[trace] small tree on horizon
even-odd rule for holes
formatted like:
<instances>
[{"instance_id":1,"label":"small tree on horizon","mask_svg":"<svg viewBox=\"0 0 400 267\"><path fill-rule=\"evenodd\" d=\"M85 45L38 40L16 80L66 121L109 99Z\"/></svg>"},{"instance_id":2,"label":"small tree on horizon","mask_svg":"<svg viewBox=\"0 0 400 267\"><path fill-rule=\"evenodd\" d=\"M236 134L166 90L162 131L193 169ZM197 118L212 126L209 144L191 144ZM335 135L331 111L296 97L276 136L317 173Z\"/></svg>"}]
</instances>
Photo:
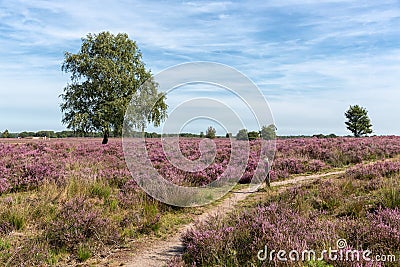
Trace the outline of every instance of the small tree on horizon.
<instances>
[{"instance_id":1,"label":"small tree on horizon","mask_svg":"<svg viewBox=\"0 0 400 267\"><path fill-rule=\"evenodd\" d=\"M9 138L10 136L10 134L7 128L1 135L1 138Z\"/></svg>"},{"instance_id":2,"label":"small tree on horizon","mask_svg":"<svg viewBox=\"0 0 400 267\"><path fill-rule=\"evenodd\" d=\"M358 137L365 136L372 133L372 125L368 116L368 111L364 108L358 105L350 106L346 113L345 111L345 118L346 116L347 120L345 123L347 127L348 130L352 132L355 137Z\"/></svg>"},{"instance_id":3,"label":"small tree on horizon","mask_svg":"<svg viewBox=\"0 0 400 267\"><path fill-rule=\"evenodd\" d=\"M271 124L267 126L262 126L261 133L261 137L265 140L271 140L276 139L276 131L277 129L275 125L273 124Z\"/></svg>"},{"instance_id":4,"label":"small tree on horizon","mask_svg":"<svg viewBox=\"0 0 400 267\"><path fill-rule=\"evenodd\" d=\"M248 140L248 131L245 129L241 129L241 131L240 129L236 135L236 139L239 140Z\"/></svg>"},{"instance_id":5,"label":"small tree on horizon","mask_svg":"<svg viewBox=\"0 0 400 267\"><path fill-rule=\"evenodd\" d=\"M204 137L208 138L213 139L216 137L216 129L211 126L210 125L206 131L206 136Z\"/></svg>"}]
</instances>

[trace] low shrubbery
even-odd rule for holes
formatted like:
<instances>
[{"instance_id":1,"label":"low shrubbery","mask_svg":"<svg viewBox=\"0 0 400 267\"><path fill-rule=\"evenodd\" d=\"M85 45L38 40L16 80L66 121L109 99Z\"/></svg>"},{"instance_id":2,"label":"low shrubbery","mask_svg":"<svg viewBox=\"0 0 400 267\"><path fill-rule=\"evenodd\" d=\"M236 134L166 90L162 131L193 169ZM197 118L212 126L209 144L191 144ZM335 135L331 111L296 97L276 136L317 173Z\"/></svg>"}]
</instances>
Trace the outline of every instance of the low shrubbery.
<instances>
[{"instance_id":1,"label":"low shrubbery","mask_svg":"<svg viewBox=\"0 0 400 267\"><path fill-rule=\"evenodd\" d=\"M359 164L351 168L346 171L346 177L357 179L374 179L382 177L386 177L396 175L400 173L400 162L394 161L381 161L371 164Z\"/></svg>"},{"instance_id":2,"label":"low shrubbery","mask_svg":"<svg viewBox=\"0 0 400 267\"><path fill-rule=\"evenodd\" d=\"M149 235L161 235L178 227L172 222L183 223L191 219L190 210L169 207L149 197L137 186L125 164L121 143L112 139L107 146L101 146L94 141L80 140L68 141L61 142L36 142L16 144L0 144L0 265L20 265L25 262L29 265L61 265L67 260L69 265L99 256L104 247L111 247L118 243L124 245L126 241ZM247 232L244 216L255 232L263 230L267 225L255 217L257 212L266 220L270 211L277 209L274 225L285 225L290 229L296 226L294 221L298 221L298 230L313 231L308 228L314 221L322 227L335 222L325 222L323 216L332 216L341 220L345 218L355 222L367 216L373 216L380 206L394 209L400 205L400 191L396 179L386 179L382 177L396 177L399 167L394 163L379 162L370 166L356 166L345 174L353 179L344 179L341 183L323 184L310 188L296 188L290 193L283 193L276 199L268 200L268 203L277 202L276 206L263 204L259 209L231 217L232 223L214 221L216 227L221 226L221 233L210 226L202 226L215 236L227 241L226 246L218 240L208 240L205 235L202 242L209 242L211 248L215 245L219 255L221 251L226 251L226 260L242 263L250 252L242 250L239 244L255 237L255 233ZM285 178L292 174L311 173L368 160L382 159L395 156L400 152L400 138L395 137L355 138L278 140L276 160L273 167L272 179ZM169 180L178 184L191 185L203 185L218 178L225 171L230 159L231 146L228 140L214 138L217 149L214 162L205 169L197 172L187 172L177 169L168 162L158 139L147 141L148 152L155 168ZM259 143L256 139L250 143L250 157L240 181L247 182L251 180L260 158ZM201 155L199 148L200 139L181 139L180 148L187 159L198 159ZM203 262L189 252L186 257L188 261ZM186 242L192 244L193 251L197 250L194 238L187 236ZM234 233L235 227L242 229L239 238ZM294 222L283 223L289 216ZM291 206L284 206L282 202L288 202ZM198 250L205 255L209 252ZM297 239L292 241L300 240L300 231ZM218 259L213 255L215 264ZM314 232L318 237L320 232Z\"/></svg>"},{"instance_id":3,"label":"low shrubbery","mask_svg":"<svg viewBox=\"0 0 400 267\"><path fill-rule=\"evenodd\" d=\"M0 144L0 265L18 266L71 265L97 258L114 247L125 246L127 241L147 235L153 235L164 229L161 220L164 215L171 217L171 211L176 213L175 217L184 216L189 219L190 214L181 215L186 209L172 209L146 195L131 177L125 165L121 144L112 140L106 147L92 141L74 142L43 142L23 144Z\"/></svg>"},{"instance_id":4,"label":"low shrubbery","mask_svg":"<svg viewBox=\"0 0 400 267\"><path fill-rule=\"evenodd\" d=\"M319 252L330 247L335 250L337 240L341 238L347 241L346 250L357 250L361 252L368 249L372 251L372 255L391 255L400 256L400 202L393 202L393 195L386 192L400 191L399 175L393 176L395 172L381 172L373 177L350 176L344 175L341 179L319 180L309 185L297 186L280 193L269 192L265 194L264 199L256 201L253 205L242 210L235 212L224 218L213 217L198 224L184 235L183 239L185 246L183 258L173 260L169 266L283 266L282 262L278 261L276 257L271 261L259 261L256 254L266 246L271 250L300 251L307 250L314 250ZM286 266L383 266L376 263L367 262L362 260L358 262L347 262L333 261L326 256L322 262L285 262ZM380 162L364 167L368 169L384 165L387 163ZM386 266L396 266L395 263L386 263ZM351 175L354 170L348 170ZM360 169L361 165L353 168Z\"/></svg>"},{"instance_id":5,"label":"low shrubbery","mask_svg":"<svg viewBox=\"0 0 400 267\"><path fill-rule=\"evenodd\" d=\"M116 243L120 239L118 230L116 225L102 214L100 210L90 203L90 199L80 198L74 198L64 203L63 203L55 215L55 218L48 224L46 231L46 237L50 245L57 250L62 250L64 249L69 252L75 252L85 246L92 246L111 245Z\"/></svg>"}]
</instances>

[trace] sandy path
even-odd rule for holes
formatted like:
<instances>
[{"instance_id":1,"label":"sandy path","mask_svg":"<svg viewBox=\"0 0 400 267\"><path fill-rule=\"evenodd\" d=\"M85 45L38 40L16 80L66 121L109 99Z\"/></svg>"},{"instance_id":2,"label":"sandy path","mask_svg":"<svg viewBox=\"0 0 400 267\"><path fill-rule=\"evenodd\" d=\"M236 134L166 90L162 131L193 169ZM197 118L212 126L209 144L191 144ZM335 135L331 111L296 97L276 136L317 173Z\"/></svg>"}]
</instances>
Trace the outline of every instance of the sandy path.
<instances>
[{"instance_id":1,"label":"sandy path","mask_svg":"<svg viewBox=\"0 0 400 267\"><path fill-rule=\"evenodd\" d=\"M180 238L184 232L193 227L195 223L191 223L184 226L178 231L178 233L166 240L161 240L154 243L151 246L144 248L136 254L134 258L128 262L123 266L134 267L159 267L165 265L173 256L177 256L181 254L184 248ZM197 220L201 221L204 220L209 216L218 214L223 215L232 211L237 203L245 199L249 196L248 190L247 188L233 193L233 196L225 199L220 204L208 211L198 216ZM300 176L288 180L271 183L271 187L276 187L313 181L325 177L344 173L344 171L337 171L323 174Z\"/></svg>"}]
</instances>

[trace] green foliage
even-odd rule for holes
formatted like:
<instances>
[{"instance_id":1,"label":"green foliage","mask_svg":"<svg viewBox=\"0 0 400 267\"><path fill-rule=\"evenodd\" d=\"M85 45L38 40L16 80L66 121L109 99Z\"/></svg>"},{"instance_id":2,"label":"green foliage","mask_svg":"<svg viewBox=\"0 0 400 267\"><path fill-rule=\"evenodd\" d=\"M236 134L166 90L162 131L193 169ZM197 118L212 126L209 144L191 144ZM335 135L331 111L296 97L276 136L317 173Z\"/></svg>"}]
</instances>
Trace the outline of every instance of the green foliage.
<instances>
[{"instance_id":1,"label":"green foliage","mask_svg":"<svg viewBox=\"0 0 400 267\"><path fill-rule=\"evenodd\" d=\"M92 255L91 250L84 246L80 246L78 249L77 253L77 257L79 261L83 262L90 258Z\"/></svg>"},{"instance_id":2,"label":"green foliage","mask_svg":"<svg viewBox=\"0 0 400 267\"><path fill-rule=\"evenodd\" d=\"M345 114L346 119L348 120L344 123L347 125L347 129L351 131L354 135L356 137L366 136L367 135L372 133L371 125L367 110L364 108L357 105L353 106L351 106Z\"/></svg>"},{"instance_id":3,"label":"green foliage","mask_svg":"<svg viewBox=\"0 0 400 267\"><path fill-rule=\"evenodd\" d=\"M67 130L63 131L57 132L46 130L41 130L43 131L33 132L26 132L26 131L19 133L9 133L9 138L14 138L18 137L22 138L33 137L41 137L58 138L81 137L102 137L104 133L100 132L94 132L86 133L70 131ZM144 132L144 135L147 138L160 138L162 134L158 134L154 132ZM198 135L189 133L182 133L184 134L180 134L180 136L185 137L198 137ZM132 136L139 137L141 137L143 134L142 132L134 132L136 133L132 133ZM117 137L119 136L114 136L111 132L110 136L113 137Z\"/></svg>"},{"instance_id":4,"label":"green foliage","mask_svg":"<svg viewBox=\"0 0 400 267\"><path fill-rule=\"evenodd\" d=\"M199 135L191 133L179 133L179 136L182 137L189 137L190 138L195 137L199 137Z\"/></svg>"},{"instance_id":5,"label":"green foliage","mask_svg":"<svg viewBox=\"0 0 400 267\"><path fill-rule=\"evenodd\" d=\"M336 138L338 137L334 134L332 133L328 135L320 134L315 134L311 137L315 137L320 139L325 138Z\"/></svg>"},{"instance_id":6,"label":"green foliage","mask_svg":"<svg viewBox=\"0 0 400 267\"><path fill-rule=\"evenodd\" d=\"M228 138L232 138L232 133L226 133L226 136L224 137Z\"/></svg>"},{"instance_id":7,"label":"green foliage","mask_svg":"<svg viewBox=\"0 0 400 267\"><path fill-rule=\"evenodd\" d=\"M9 250L11 248L11 244L9 240L4 239L0 238L0 250L1 252Z\"/></svg>"},{"instance_id":8,"label":"green foliage","mask_svg":"<svg viewBox=\"0 0 400 267\"><path fill-rule=\"evenodd\" d=\"M28 132L24 131L20 133L19 132L18 137L24 138L28 137L35 136L35 133L33 132Z\"/></svg>"},{"instance_id":9,"label":"green foliage","mask_svg":"<svg viewBox=\"0 0 400 267\"><path fill-rule=\"evenodd\" d=\"M46 238L53 249L57 250L64 249L69 252L74 252L82 246L90 244L104 245L113 243L119 240L118 232L116 226L112 224L110 219L102 215L100 209L87 201L89 199L81 198L73 198L62 205L54 219L46 226L45 233Z\"/></svg>"},{"instance_id":10,"label":"green foliage","mask_svg":"<svg viewBox=\"0 0 400 267\"><path fill-rule=\"evenodd\" d=\"M383 205L383 206L391 208L399 208L400 206L400 191L398 187L397 188L389 185L390 186L385 186L381 188L381 196L382 200L381 201Z\"/></svg>"},{"instance_id":11,"label":"green foliage","mask_svg":"<svg viewBox=\"0 0 400 267\"><path fill-rule=\"evenodd\" d=\"M214 139L216 136L216 129L211 126L210 125L206 131L206 138Z\"/></svg>"},{"instance_id":12,"label":"green foliage","mask_svg":"<svg viewBox=\"0 0 400 267\"><path fill-rule=\"evenodd\" d=\"M18 210L18 209L14 207L7 210L2 214L0 216L0 222L7 222L13 228L11 229L21 230L25 228L26 224L26 215L25 215L23 210Z\"/></svg>"},{"instance_id":13,"label":"green foliage","mask_svg":"<svg viewBox=\"0 0 400 267\"><path fill-rule=\"evenodd\" d=\"M204 132L200 132L200 138L203 138L204 136Z\"/></svg>"},{"instance_id":14,"label":"green foliage","mask_svg":"<svg viewBox=\"0 0 400 267\"><path fill-rule=\"evenodd\" d=\"M255 139L259 138L259 132L255 131L250 131L252 132L248 132L248 139L251 140L257 140Z\"/></svg>"},{"instance_id":15,"label":"green foliage","mask_svg":"<svg viewBox=\"0 0 400 267\"><path fill-rule=\"evenodd\" d=\"M128 133L127 131L132 131L132 129L138 129L144 132L144 128L146 127L147 123L152 123L156 126L159 126L166 117L166 112L167 106L165 102L166 95L157 91L158 85L151 76L150 78L140 85L140 87L138 91L132 95L131 102L126 111L124 120L125 118L124 130Z\"/></svg>"},{"instance_id":16,"label":"green foliage","mask_svg":"<svg viewBox=\"0 0 400 267\"><path fill-rule=\"evenodd\" d=\"M51 250L49 250L48 256L46 262L47 260L48 265L53 266L57 265L58 262L61 257L62 256L57 253Z\"/></svg>"},{"instance_id":17,"label":"green foliage","mask_svg":"<svg viewBox=\"0 0 400 267\"><path fill-rule=\"evenodd\" d=\"M25 217L21 214L16 213L12 213L10 219L10 224L14 226L16 230L20 230L24 228L25 226L26 221Z\"/></svg>"},{"instance_id":18,"label":"green foliage","mask_svg":"<svg viewBox=\"0 0 400 267\"><path fill-rule=\"evenodd\" d=\"M143 219L142 223L139 227L139 232L142 233L147 233L154 232L158 230L160 226L160 221L159 223L160 218L160 214L159 212L158 205L156 202L152 203L151 202L149 203L144 203L144 206L142 211Z\"/></svg>"},{"instance_id":19,"label":"green foliage","mask_svg":"<svg viewBox=\"0 0 400 267\"><path fill-rule=\"evenodd\" d=\"M56 132L56 137L59 138L75 137L75 135L74 131L62 131L60 132Z\"/></svg>"},{"instance_id":20,"label":"green foliage","mask_svg":"<svg viewBox=\"0 0 400 267\"><path fill-rule=\"evenodd\" d=\"M276 132L277 128L276 127L274 124L270 124L269 126L262 126L261 133L261 137L266 140L271 140L276 139Z\"/></svg>"},{"instance_id":21,"label":"green foliage","mask_svg":"<svg viewBox=\"0 0 400 267\"><path fill-rule=\"evenodd\" d=\"M49 257L48 248L45 243L38 239L34 238L25 238L16 246L11 246L8 250L0 252L0 260L5 263L1 266L49 266L43 263L49 263Z\"/></svg>"},{"instance_id":22,"label":"green foliage","mask_svg":"<svg viewBox=\"0 0 400 267\"><path fill-rule=\"evenodd\" d=\"M246 129L243 129L239 130L236 136L236 139L239 140L248 140L248 133Z\"/></svg>"},{"instance_id":23,"label":"green foliage","mask_svg":"<svg viewBox=\"0 0 400 267\"><path fill-rule=\"evenodd\" d=\"M152 132L152 133L145 132L145 138L160 138L161 136L161 134L157 134L156 132Z\"/></svg>"},{"instance_id":24,"label":"green foliage","mask_svg":"<svg viewBox=\"0 0 400 267\"><path fill-rule=\"evenodd\" d=\"M9 138L10 136L10 134L7 128L1 135L1 138Z\"/></svg>"},{"instance_id":25,"label":"green foliage","mask_svg":"<svg viewBox=\"0 0 400 267\"><path fill-rule=\"evenodd\" d=\"M104 183L95 182L90 186L89 191L91 195L91 196L106 200L110 197L112 189L109 185L104 184Z\"/></svg>"},{"instance_id":26,"label":"green foliage","mask_svg":"<svg viewBox=\"0 0 400 267\"><path fill-rule=\"evenodd\" d=\"M57 137L54 131L39 131L37 132L36 132L35 136L40 137L56 138Z\"/></svg>"},{"instance_id":27,"label":"green foliage","mask_svg":"<svg viewBox=\"0 0 400 267\"><path fill-rule=\"evenodd\" d=\"M157 84L152 81L150 71L146 69L142 59L142 55L136 43L128 38L127 34L121 33L114 35L108 32L102 32L98 34L88 34L86 38L82 38L82 45L80 51L76 54L66 52L62 68L64 72L71 73L71 83L66 86L61 97L63 101L61 105L61 110L64 114L62 121L69 128L79 133L85 133L95 131L101 131L107 138L111 130L115 136L121 136L126 108L133 97L137 101L146 103L138 106L145 107L149 100L158 97L155 106L151 105L150 110L141 110L133 123L143 125L148 122L152 122L157 125L166 117L166 107L164 95L157 93ZM143 87L142 85L149 80L148 84ZM143 111L151 111L150 113Z\"/></svg>"}]
</instances>

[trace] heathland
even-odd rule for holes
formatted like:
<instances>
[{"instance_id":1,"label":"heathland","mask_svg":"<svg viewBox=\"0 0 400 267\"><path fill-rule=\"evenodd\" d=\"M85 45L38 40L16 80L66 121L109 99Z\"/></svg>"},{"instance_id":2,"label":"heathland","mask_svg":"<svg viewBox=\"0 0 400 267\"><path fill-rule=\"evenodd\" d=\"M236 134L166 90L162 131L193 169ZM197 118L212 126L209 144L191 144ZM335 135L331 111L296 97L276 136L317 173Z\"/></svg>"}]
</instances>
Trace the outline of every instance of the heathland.
<instances>
[{"instance_id":1,"label":"heathland","mask_svg":"<svg viewBox=\"0 0 400 267\"><path fill-rule=\"evenodd\" d=\"M170 262L170 266L279 266L283 264L275 258L270 261L260 261L257 257L258 251L266 246L279 250L298 250L312 249L319 251L336 246L337 239L345 239L349 250L370 250L376 255L393 255L400 258L400 159L400 137L383 137L351 138L305 138L277 140L275 157L270 175L272 181L288 179L295 176L343 170L344 173L301 185L261 190L225 216L213 216L183 234L184 252ZM28 140L10 139L0 144L0 264L7 266L102 264L117 261L116 256L125 251L136 252L147 239L155 240L165 238L176 232L179 227L193 221L200 214L209 207L181 208L166 205L148 196L137 184L126 166L121 140L112 138L107 145L101 145L101 139ZM176 184L188 186L202 186L220 178L229 163L232 145L229 139L214 139L216 151L214 160L207 168L194 172L180 170L170 163L163 150L159 139L150 138L146 140L149 158L156 170L166 179ZM326 257L319 261L289 262L284 264L296 266L350 266L388 266L377 262L335 262ZM237 178L244 184L250 182L260 158L258 140L250 141L249 159L242 177ZM200 138L180 138L181 153L191 161L200 158Z\"/></svg>"}]
</instances>

